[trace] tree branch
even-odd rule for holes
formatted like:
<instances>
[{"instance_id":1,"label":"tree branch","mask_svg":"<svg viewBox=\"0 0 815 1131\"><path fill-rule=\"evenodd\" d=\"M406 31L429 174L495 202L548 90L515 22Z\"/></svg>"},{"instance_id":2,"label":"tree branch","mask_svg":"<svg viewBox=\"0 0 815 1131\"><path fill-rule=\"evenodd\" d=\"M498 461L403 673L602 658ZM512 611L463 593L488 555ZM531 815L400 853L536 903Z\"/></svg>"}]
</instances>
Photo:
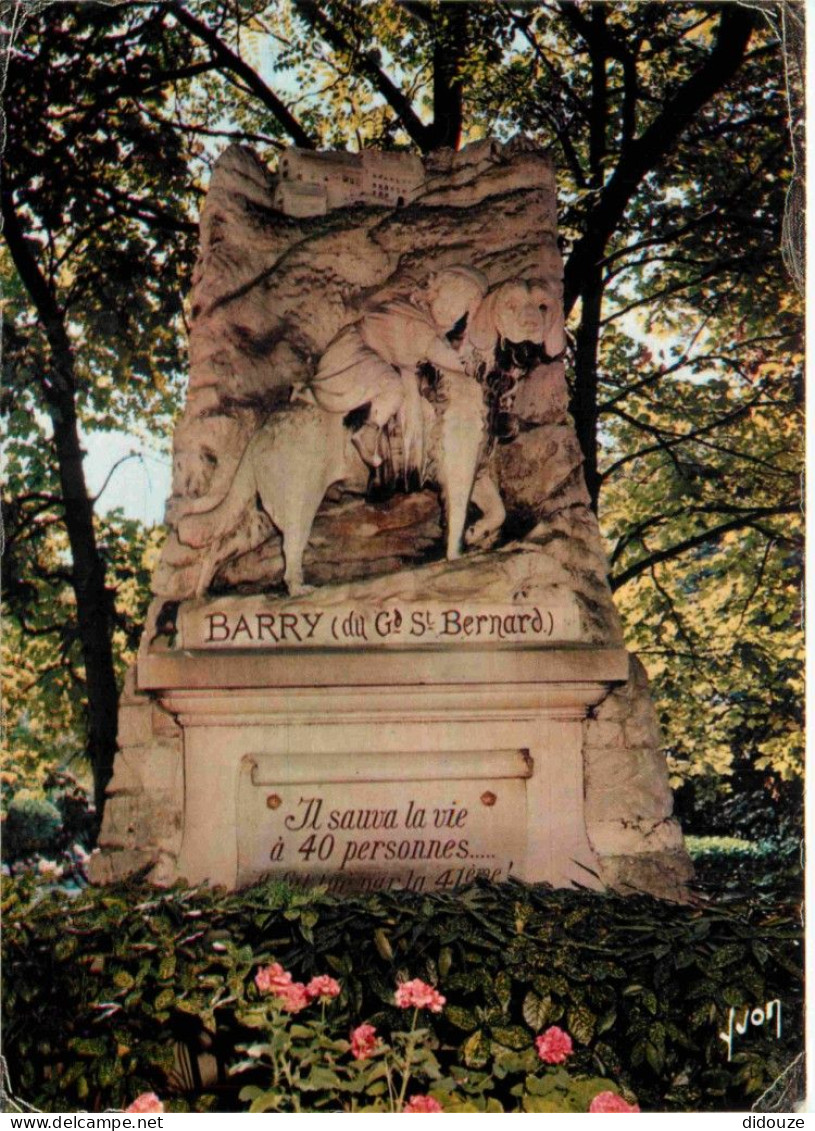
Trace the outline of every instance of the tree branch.
<instances>
[{"instance_id":1,"label":"tree branch","mask_svg":"<svg viewBox=\"0 0 815 1131\"><path fill-rule=\"evenodd\" d=\"M682 292L703 282L707 279L726 270L735 268L744 262L744 256L731 256L726 259L715 261L693 278L686 280L680 280L657 292L647 295L616 310L602 319L601 326L607 325L623 317L630 312L644 305L652 304L659 300Z\"/></svg>"},{"instance_id":2,"label":"tree branch","mask_svg":"<svg viewBox=\"0 0 815 1131\"><path fill-rule=\"evenodd\" d=\"M416 19L421 22L426 26L433 26L433 11L429 4L421 2L418 0L401 0L401 7Z\"/></svg>"},{"instance_id":3,"label":"tree branch","mask_svg":"<svg viewBox=\"0 0 815 1131\"><path fill-rule=\"evenodd\" d=\"M779 516L796 513L799 509L797 504L770 508L756 508L730 521L707 530L665 549L654 552L636 562L618 575L609 578L609 583L613 592L655 565L667 561L676 559L691 550L710 542L716 542L726 533L752 525L752 520L764 517Z\"/></svg>"},{"instance_id":4,"label":"tree branch","mask_svg":"<svg viewBox=\"0 0 815 1131\"><path fill-rule=\"evenodd\" d=\"M169 9L178 21L209 47L220 63L240 77L249 89L272 113L297 146L307 149L316 149L316 143L292 114L284 103L256 72L211 29L179 3L175 2L169 5Z\"/></svg>"},{"instance_id":5,"label":"tree branch","mask_svg":"<svg viewBox=\"0 0 815 1131\"><path fill-rule=\"evenodd\" d=\"M622 139L621 159L624 159L628 146L634 137L636 121L636 108L640 95L635 56L610 30L605 19L598 20L596 7L593 20L589 21L578 8L561 3L560 7L569 20L584 38L593 52L602 57L604 63L606 58L614 58L623 65Z\"/></svg>"},{"instance_id":6,"label":"tree branch","mask_svg":"<svg viewBox=\"0 0 815 1131\"><path fill-rule=\"evenodd\" d=\"M114 106L120 101L130 98L141 108L141 96L179 79L194 77L216 68L212 59L181 68L164 72L159 80L151 78L149 82L138 82L128 79L105 94L100 94L91 105L84 107L72 107L69 114L74 114L78 111L84 111L79 119L70 123L63 134L56 140L50 139L47 146L40 152L26 152L21 174L13 179L6 178L6 186L11 190L16 190L46 168L50 169L53 165L55 149L69 150L76 139L92 132L93 121L101 112Z\"/></svg>"},{"instance_id":7,"label":"tree branch","mask_svg":"<svg viewBox=\"0 0 815 1131\"><path fill-rule=\"evenodd\" d=\"M70 343L63 322L63 315L32 253L19 221L10 190L6 186L0 195L3 221L3 236L18 274L29 293L43 325L52 351L57 355L70 352ZM58 366L54 368L54 378L63 392L73 397L74 387L70 379ZM47 395L48 383L43 378L43 386Z\"/></svg>"},{"instance_id":8,"label":"tree branch","mask_svg":"<svg viewBox=\"0 0 815 1131\"><path fill-rule=\"evenodd\" d=\"M442 36L437 33L433 51L433 106L434 116L429 138L426 143L429 149L447 147L457 150L460 144L463 121L463 92L460 65L466 51L469 21L468 5L463 3L445 5L439 11L439 19L443 23L439 31L446 33Z\"/></svg>"},{"instance_id":9,"label":"tree branch","mask_svg":"<svg viewBox=\"0 0 815 1131\"><path fill-rule=\"evenodd\" d=\"M770 553L776 541L770 537L767 541L761 563L756 575L754 586L746 599L735 631L738 633L741 629L750 606L763 584L764 576Z\"/></svg>"},{"instance_id":10,"label":"tree branch","mask_svg":"<svg viewBox=\"0 0 815 1131\"><path fill-rule=\"evenodd\" d=\"M678 611L671 595L658 579L655 568L652 566L649 571L654 586L667 608L670 616L676 626L677 632L680 639L685 641L688 648L687 658L691 660L692 666L697 673L702 674L699 656L692 635L685 626L684 622Z\"/></svg>"},{"instance_id":11,"label":"tree branch","mask_svg":"<svg viewBox=\"0 0 815 1131\"><path fill-rule=\"evenodd\" d=\"M691 358L690 353L707 324L708 318L704 318L693 334L682 355L677 361L668 366L663 366L647 376L629 385L624 385L620 382L614 383L614 387L620 390L616 395L598 405L598 414L602 414L612 409L618 404L636 393L653 385L676 372L686 367L696 366L704 362L708 362L714 359L720 360L724 364L734 365L731 359L724 358L711 354L701 354Z\"/></svg>"},{"instance_id":12,"label":"tree branch","mask_svg":"<svg viewBox=\"0 0 815 1131\"><path fill-rule=\"evenodd\" d=\"M631 141L624 158L622 153L614 172L602 190L597 206L593 209L588 230L582 238L576 242L565 268L564 285L565 311L568 315L581 292L582 282L602 257L607 243L646 174L670 151L678 138L700 110L717 92L725 87L742 63L755 21L753 13L735 4L725 4L722 9L716 41L702 66L685 80L641 136Z\"/></svg>"},{"instance_id":13,"label":"tree branch","mask_svg":"<svg viewBox=\"0 0 815 1131\"><path fill-rule=\"evenodd\" d=\"M591 110L589 114L589 163L592 187L599 188L603 182L603 164L606 154L606 134L608 122L608 108L606 62L613 49L614 41L607 28L605 7L601 4L591 6L592 18L588 18L572 1L559 3L560 10L568 23L582 36L588 47L591 69Z\"/></svg>"},{"instance_id":14,"label":"tree branch","mask_svg":"<svg viewBox=\"0 0 815 1131\"><path fill-rule=\"evenodd\" d=\"M119 213L130 216L151 226L166 230L197 234L199 226L196 222L181 219L168 212L151 200L145 200L134 198L112 186L106 186L105 193L112 199L116 201Z\"/></svg>"},{"instance_id":15,"label":"tree branch","mask_svg":"<svg viewBox=\"0 0 815 1131\"><path fill-rule=\"evenodd\" d=\"M143 463L143 459L141 453L136 451L131 452L119 458L110 469L99 491L91 498L91 502L95 505L106 489L118 468L126 462L132 459L138 459Z\"/></svg>"},{"instance_id":16,"label":"tree branch","mask_svg":"<svg viewBox=\"0 0 815 1131\"><path fill-rule=\"evenodd\" d=\"M318 31L334 50L342 54L356 56L358 69L383 97L396 114L408 135L423 152L428 152L432 145L431 129L421 121L403 92L380 67L377 57L373 52L361 52L356 45L350 42L343 32L327 15L314 0L294 0L295 11L314 29Z\"/></svg>"},{"instance_id":17,"label":"tree branch","mask_svg":"<svg viewBox=\"0 0 815 1131\"><path fill-rule=\"evenodd\" d=\"M658 442L649 448L641 449L636 453L622 457L603 472L602 477L605 480L631 460L654 451L696 441L699 437L735 421L747 414L760 401L759 396L714 421L686 433L676 433L666 429L660 429L652 425L648 425L615 406L609 406L608 410L638 429L654 435Z\"/></svg>"},{"instance_id":18,"label":"tree branch","mask_svg":"<svg viewBox=\"0 0 815 1131\"><path fill-rule=\"evenodd\" d=\"M636 541L642 542L643 535L650 530L667 524L676 519L687 518L689 514L687 506L676 510L654 515L644 520L628 530L618 541L610 558L610 564L614 565L630 545ZM696 506L692 510L692 515L722 515L745 516L751 520L751 525L755 525L758 514L756 507L740 507L721 502ZM775 538L774 534L767 537Z\"/></svg>"}]
</instances>

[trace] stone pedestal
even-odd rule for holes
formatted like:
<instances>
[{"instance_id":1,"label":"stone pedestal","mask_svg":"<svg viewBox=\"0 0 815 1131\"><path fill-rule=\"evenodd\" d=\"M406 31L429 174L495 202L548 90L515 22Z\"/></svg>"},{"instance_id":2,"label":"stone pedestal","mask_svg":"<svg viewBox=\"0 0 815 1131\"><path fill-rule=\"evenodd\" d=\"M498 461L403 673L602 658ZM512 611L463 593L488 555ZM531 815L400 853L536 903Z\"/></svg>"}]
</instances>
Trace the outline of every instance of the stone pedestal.
<instances>
[{"instance_id":1,"label":"stone pedestal","mask_svg":"<svg viewBox=\"0 0 815 1131\"><path fill-rule=\"evenodd\" d=\"M263 597L189 603L175 610L175 635L149 630L123 700L117 760L93 874L102 883L145 869L158 884L204 881L238 889L270 874L295 884L321 884L337 892L405 888L430 892L467 883L477 877L608 887L680 898L691 872L672 805L656 722L642 667L622 649L559 640L574 622L561 608L535 609L534 628L555 625L555 641L477 642L478 615L483 633L531 627L516 614L455 613L461 626L474 630L460 643L364 645L295 642L290 635L302 621L319 632L315 609L329 594L302 600L296 614ZM378 616L382 634L400 624L444 625L426 606L394 606L375 615L328 604L328 625L368 635ZM220 638L226 627L271 625L279 639L265 647L242 631L230 644ZM168 609L157 602L151 610L147 628L166 629ZM287 617L288 639L279 637L281 615Z\"/></svg>"},{"instance_id":2,"label":"stone pedestal","mask_svg":"<svg viewBox=\"0 0 815 1131\"><path fill-rule=\"evenodd\" d=\"M608 682L626 680L628 665L624 651L596 650L429 652L201 656L143 661L138 679L177 720L183 731L185 795L180 848L173 870L188 881L243 886L271 872L293 882L324 883L332 890L373 890L394 887L434 890L468 882L480 874L499 881L510 876L559 885L596 883L599 866L587 838L584 800L583 719L607 692Z\"/></svg>"}]
</instances>

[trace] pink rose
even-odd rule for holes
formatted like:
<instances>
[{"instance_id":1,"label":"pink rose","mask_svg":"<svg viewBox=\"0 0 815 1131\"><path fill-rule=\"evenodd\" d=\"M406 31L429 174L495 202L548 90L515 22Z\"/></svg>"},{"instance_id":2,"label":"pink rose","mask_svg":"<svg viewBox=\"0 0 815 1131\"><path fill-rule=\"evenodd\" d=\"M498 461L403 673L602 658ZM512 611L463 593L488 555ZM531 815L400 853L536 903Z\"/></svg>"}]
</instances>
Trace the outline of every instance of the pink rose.
<instances>
[{"instance_id":1,"label":"pink rose","mask_svg":"<svg viewBox=\"0 0 815 1131\"><path fill-rule=\"evenodd\" d=\"M321 998L331 999L337 997L340 993L341 988L338 982L328 975L314 976L305 988L312 999Z\"/></svg>"},{"instance_id":2,"label":"pink rose","mask_svg":"<svg viewBox=\"0 0 815 1131\"><path fill-rule=\"evenodd\" d=\"M429 1096L413 1096L405 1105L403 1109L403 1113L439 1113L443 1112L442 1106L433 1098Z\"/></svg>"},{"instance_id":3,"label":"pink rose","mask_svg":"<svg viewBox=\"0 0 815 1131\"><path fill-rule=\"evenodd\" d=\"M125 1112L136 1113L164 1113L164 1105L154 1092L140 1094L125 1110Z\"/></svg>"},{"instance_id":4,"label":"pink rose","mask_svg":"<svg viewBox=\"0 0 815 1131\"><path fill-rule=\"evenodd\" d=\"M359 1060L367 1059L375 1053L378 1043L375 1026L363 1024L351 1031L351 1051L354 1057Z\"/></svg>"},{"instance_id":5,"label":"pink rose","mask_svg":"<svg viewBox=\"0 0 815 1131\"><path fill-rule=\"evenodd\" d=\"M535 1043L540 1059L548 1064L563 1064L573 1051L573 1045L571 1037L557 1026L551 1026L541 1035L536 1038Z\"/></svg>"},{"instance_id":6,"label":"pink rose","mask_svg":"<svg viewBox=\"0 0 815 1131\"><path fill-rule=\"evenodd\" d=\"M591 1102L589 1109L589 1113L640 1113L639 1105L630 1105L619 1095L609 1090L596 1095Z\"/></svg>"},{"instance_id":7,"label":"pink rose","mask_svg":"<svg viewBox=\"0 0 815 1131\"><path fill-rule=\"evenodd\" d=\"M276 963L259 969L254 980L257 987L262 993L274 992L282 986L292 983L292 974L284 970L280 964Z\"/></svg>"},{"instance_id":8,"label":"pink rose","mask_svg":"<svg viewBox=\"0 0 815 1131\"><path fill-rule=\"evenodd\" d=\"M406 1009L411 1007L422 1008L428 1008L431 1012L440 1013L447 999L439 993L432 987L418 979L403 983L396 988L395 1003L398 1007Z\"/></svg>"}]
</instances>

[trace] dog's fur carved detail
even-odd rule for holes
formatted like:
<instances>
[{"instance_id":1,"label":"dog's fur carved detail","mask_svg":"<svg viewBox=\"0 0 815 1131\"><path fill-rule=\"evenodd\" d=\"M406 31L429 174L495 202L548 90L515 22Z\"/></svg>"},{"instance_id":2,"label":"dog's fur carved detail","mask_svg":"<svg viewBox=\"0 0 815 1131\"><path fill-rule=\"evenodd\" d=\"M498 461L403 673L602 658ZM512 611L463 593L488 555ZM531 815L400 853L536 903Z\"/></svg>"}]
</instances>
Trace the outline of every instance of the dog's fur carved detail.
<instances>
[{"instance_id":1,"label":"dog's fur carved detail","mask_svg":"<svg viewBox=\"0 0 815 1131\"><path fill-rule=\"evenodd\" d=\"M284 581L291 596L305 591L302 561L314 518L328 488L334 483L359 476L364 467L341 417L303 401L294 401L271 416L249 441L227 494L217 506L202 513L187 514L179 523L178 538L184 544L205 549L195 595L203 597L222 564L246 548L241 539L229 544L256 500L283 536ZM502 525L505 513L497 489L485 472L477 476L485 422L485 409L481 386L467 378L449 374L445 376L445 404L438 409L422 400L422 416L428 455L426 480L435 483L441 490L447 536L446 554L450 560L460 555L467 509L471 498L492 524ZM484 518L468 534L468 543L480 538Z\"/></svg>"},{"instance_id":2,"label":"dog's fur carved detail","mask_svg":"<svg viewBox=\"0 0 815 1131\"><path fill-rule=\"evenodd\" d=\"M269 417L247 444L233 480L224 498L210 510L189 512L179 521L178 538L183 544L204 550L195 596L203 596L224 563L250 548L239 534L245 517L257 503L282 535L285 583L291 596L308 590L303 578L303 557L316 513L329 487L342 480L359 479L365 467L351 440L347 422L340 413L329 413L307 399L294 399ZM415 399L425 455L421 483L432 483L440 489L446 534L446 555L449 561L461 556L462 545L488 545L495 539L507 515L497 486L490 476L485 455L487 436L487 409L484 386L470 377L445 370L440 376L432 404L422 396ZM536 343L550 336L550 317L543 300L551 300L551 290L513 280L496 288L479 309L470 342L483 359L476 367L482 374L489 367L485 354L494 357L497 341L515 332ZM482 515L465 533L466 514L471 500Z\"/></svg>"}]
</instances>

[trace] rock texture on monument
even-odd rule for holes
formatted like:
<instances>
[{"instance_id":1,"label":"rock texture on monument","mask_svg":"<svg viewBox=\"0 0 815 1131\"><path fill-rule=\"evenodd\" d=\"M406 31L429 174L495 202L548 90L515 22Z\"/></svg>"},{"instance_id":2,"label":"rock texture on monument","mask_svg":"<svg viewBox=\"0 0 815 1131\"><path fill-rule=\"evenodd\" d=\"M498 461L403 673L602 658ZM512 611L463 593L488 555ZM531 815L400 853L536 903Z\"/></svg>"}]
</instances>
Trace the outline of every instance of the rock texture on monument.
<instances>
[{"instance_id":1,"label":"rock texture on monument","mask_svg":"<svg viewBox=\"0 0 815 1131\"><path fill-rule=\"evenodd\" d=\"M408 811L380 808L407 837L372 852L416 853L425 870L403 882L440 882L422 853L457 853L465 863L493 860L485 874L571 882L579 867L613 886L677 897L689 874L644 673L622 650L622 630L607 581L606 558L583 478L582 459L568 405L554 170L548 155L518 138L432 154L284 152L273 175L250 151L234 145L216 162L201 220L200 250L190 302L190 375L186 406L175 432L172 494L167 505L168 536L158 566L137 671L121 703L120 746L105 817L96 877L107 880L152 863L156 882L168 882L185 867L233 886L282 863L284 853L311 851L289 843L299 803L280 786L257 811L252 807L268 781L300 782L309 757L320 767L326 799L359 793L380 807L412 756L387 729L401 720L408 735L431 701L448 705L431 716ZM496 780L462 806L454 797L438 821L470 821L468 837L447 842L407 838L429 772L441 792L470 797L473 781ZM195 849L206 810L204 780L238 809L218 818L224 853ZM374 878L363 842L331 839L327 866ZM508 832L506 806L527 807L527 837ZM345 783L335 764L349 743L360 784ZM536 806L544 806L562 847L534 829ZM402 687L401 713L393 714L389 681ZM472 751L455 747L456 734L471 735ZM382 757L364 753L383 735Z\"/></svg>"},{"instance_id":2,"label":"rock texture on monument","mask_svg":"<svg viewBox=\"0 0 815 1131\"><path fill-rule=\"evenodd\" d=\"M280 183L246 149L231 147L216 164L201 222L201 250L191 298L190 381L187 405L175 435L173 493L166 512L171 533L154 580L155 594L174 600L196 594L201 564L199 549L178 540L178 524L187 514L210 509L228 493L248 441L300 384L308 386L328 345L369 310L411 293L435 272L465 264L483 273L491 287L511 279L542 280L559 296L563 269L557 245L553 170L547 156L520 143L504 147L492 142L426 159L425 181L402 208L365 199L314 217L287 217L277 210ZM392 493L385 506L370 501L385 492L362 464L328 495L318 513L304 557L306 581L318 585L364 577L424 562L440 544L441 507L432 485L416 495ZM507 510L507 529L527 533L541 517L588 506L578 448L567 413L568 398L562 359L531 364L515 403L517 437L496 445L489 458ZM251 511L237 531L213 587L261 590L282 582L283 564L279 533L264 512ZM306 155L342 179L348 155ZM609 638L617 632L611 601L607 601ZM419 159L404 155L415 181Z\"/></svg>"}]
</instances>

